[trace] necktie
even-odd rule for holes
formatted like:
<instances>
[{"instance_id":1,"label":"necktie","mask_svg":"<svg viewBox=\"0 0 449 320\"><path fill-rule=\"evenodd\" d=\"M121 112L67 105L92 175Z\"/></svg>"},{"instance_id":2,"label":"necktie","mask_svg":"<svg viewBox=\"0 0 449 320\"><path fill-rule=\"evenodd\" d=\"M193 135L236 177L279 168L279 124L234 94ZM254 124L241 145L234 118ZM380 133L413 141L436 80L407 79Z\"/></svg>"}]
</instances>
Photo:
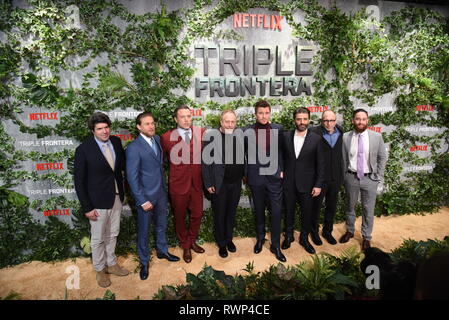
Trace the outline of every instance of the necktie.
<instances>
[{"instance_id":1,"label":"necktie","mask_svg":"<svg viewBox=\"0 0 449 320\"><path fill-rule=\"evenodd\" d=\"M357 176L359 179L359 180L363 179L364 175L364 146L363 139L361 135L359 135L358 139L358 143L357 162Z\"/></svg>"},{"instance_id":2,"label":"necktie","mask_svg":"<svg viewBox=\"0 0 449 320\"><path fill-rule=\"evenodd\" d=\"M185 134L185 142L188 144L190 144L190 140L189 131L186 131Z\"/></svg>"},{"instance_id":3,"label":"necktie","mask_svg":"<svg viewBox=\"0 0 449 320\"><path fill-rule=\"evenodd\" d=\"M103 146L105 150L104 154L106 159L110 166L113 171L114 171L114 162L112 152L110 149L108 144L106 142ZM115 186L115 191L118 195L118 188L117 183L114 178Z\"/></svg>"},{"instance_id":4,"label":"necktie","mask_svg":"<svg viewBox=\"0 0 449 320\"><path fill-rule=\"evenodd\" d=\"M112 153L108 145L109 144L103 144L103 146L105 150L104 154L107 161L112 169L113 171L114 169L114 162Z\"/></svg>"},{"instance_id":5,"label":"necktie","mask_svg":"<svg viewBox=\"0 0 449 320\"><path fill-rule=\"evenodd\" d=\"M156 143L154 138L149 139L151 140L151 146L156 156L158 155L157 150Z\"/></svg>"}]
</instances>

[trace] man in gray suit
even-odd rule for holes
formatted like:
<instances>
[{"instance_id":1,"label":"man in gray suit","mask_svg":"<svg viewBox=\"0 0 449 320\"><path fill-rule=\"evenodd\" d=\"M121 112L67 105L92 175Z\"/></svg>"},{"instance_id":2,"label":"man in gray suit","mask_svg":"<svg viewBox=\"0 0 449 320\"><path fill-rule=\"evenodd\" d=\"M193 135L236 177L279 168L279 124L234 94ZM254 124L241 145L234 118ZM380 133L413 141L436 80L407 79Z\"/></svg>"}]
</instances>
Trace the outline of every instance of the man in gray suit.
<instances>
[{"instance_id":1,"label":"man in gray suit","mask_svg":"<svg viewBox=\"0 0 449 320\"><path fill-rule=\"evenodd\" d=\"M372 237L372 233L374 220L374 211L378 186L383 180L384 172L387 159L387 154L383 139L381 134L368 130L368 113L362 109L358 109L353 112L353 117L352 122L355 130L343 134L343 159L344 181L347 197L346 226L346 233L339 239L340 243L346 243L354 236L356 215L355 208L359 195L361 195L362 213L362 250L369 248Z\"/></svg>"}]
</instances>

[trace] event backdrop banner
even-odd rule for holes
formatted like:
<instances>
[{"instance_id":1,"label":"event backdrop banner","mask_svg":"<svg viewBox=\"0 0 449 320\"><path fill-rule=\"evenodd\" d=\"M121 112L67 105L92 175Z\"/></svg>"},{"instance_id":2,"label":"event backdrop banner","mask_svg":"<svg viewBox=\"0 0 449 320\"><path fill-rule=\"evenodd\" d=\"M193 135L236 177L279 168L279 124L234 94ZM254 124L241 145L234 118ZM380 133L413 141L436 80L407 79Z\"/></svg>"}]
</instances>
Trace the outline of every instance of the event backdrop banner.
<instances>
[{"instance_id":1,"label":"event backdrop banner","mask_svg":"<svg viewBox=\"0 0 449 320\"><path fill-rule=\"evenodd\" d=\"M217 127L220 110L227 108L236 109L240 127L253 122L253 104L260 98L267 99L273 107L273 121L281 123L288 129L293 128L292 111L301 105L310 109L313 125L317 125L323 111L331 109L337 112L338 123L350 131L352 110L363 107L370 115L369 129L381 133L387 145L389 156L384 184L379 185L376 214L407 213L431 210L448 202L449 44L448 25L449 7L411 4L387 1L244 0L238 1L136 1L24 0L2 2L0 9L0 101L1 105L0 154L2 209L1 222L9 221L16 210L21 210L43 224L55 217L69 227L58 225L61 230L79 229L79 206L73 184L73 158L75 148L88 136L87 119L95 110L107 113L113 122L112 132L121 139L125 146L136 137L135 118L143 110L153 111L157 121L157 133L161 134L175 125L170 113L183 102L191 106L195 123L205 127ZM126 202L124 216L133 217L134 206L132 199ZM249 208L249 199L246 192L239 203L242 208ZM73 237L81 237L88 234L84 228ZM9 228L20 230L20 221ZM343 214L342 199L338 213Z\"/></svg>"}]
</instances>

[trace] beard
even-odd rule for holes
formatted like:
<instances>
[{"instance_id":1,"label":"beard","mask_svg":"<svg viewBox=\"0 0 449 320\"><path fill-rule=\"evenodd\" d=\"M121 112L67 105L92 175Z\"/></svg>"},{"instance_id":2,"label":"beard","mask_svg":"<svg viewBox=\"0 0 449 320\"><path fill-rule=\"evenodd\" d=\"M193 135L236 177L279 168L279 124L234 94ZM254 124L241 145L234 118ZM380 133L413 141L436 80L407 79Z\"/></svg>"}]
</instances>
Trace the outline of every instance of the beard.
<instances>
[{"instance_id":1,"label":"beard","mask_svg":"<svg viewBox=\"0 0 449 320\"><path fill-rule=\"evenodd\" d=\"M368 125L361 125L359 126L354 126L355 130L360 133L365 131L367 129Z\"/></svg>"},{"instance_id":2,"label":"beard","mask_svg":"<svg viewBox=\"0 0 449 320\"><path fill-rule=\"evenodd\" d=\"M296 125L298 124L295 125L297 130L301 132L305 131L306 129L307 131L308 125Z\"/></svg>"}]
</instances>

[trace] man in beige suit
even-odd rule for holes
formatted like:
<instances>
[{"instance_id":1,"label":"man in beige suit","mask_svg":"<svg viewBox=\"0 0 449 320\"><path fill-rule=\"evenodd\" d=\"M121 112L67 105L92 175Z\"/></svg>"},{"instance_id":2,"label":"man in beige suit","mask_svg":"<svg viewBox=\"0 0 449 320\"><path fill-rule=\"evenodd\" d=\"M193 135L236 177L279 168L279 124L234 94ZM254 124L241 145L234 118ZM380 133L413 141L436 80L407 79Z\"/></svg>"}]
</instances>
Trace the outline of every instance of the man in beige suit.
<instances>
[{"instance_id":1,"label":"man in beige suit","mask_svg":"<svg viewBox=\"0 0 449 320\"><path fill-rule=\"evenodd\" d=\"M353 112L353 121L354 131L344 133L343 138L343 160L344 182L347 196L346 227L346 232L340 239L340 243L344 243L354 236L356 215L355 208L360 193L362 208L362 250L369 248L372 237L372 233L374 220L374 211L378 186L383 180L387 158L387 154L383 139L381 134L368 130L368 113L362 109L358 109Z\"/></svg>"}]
</instances>

